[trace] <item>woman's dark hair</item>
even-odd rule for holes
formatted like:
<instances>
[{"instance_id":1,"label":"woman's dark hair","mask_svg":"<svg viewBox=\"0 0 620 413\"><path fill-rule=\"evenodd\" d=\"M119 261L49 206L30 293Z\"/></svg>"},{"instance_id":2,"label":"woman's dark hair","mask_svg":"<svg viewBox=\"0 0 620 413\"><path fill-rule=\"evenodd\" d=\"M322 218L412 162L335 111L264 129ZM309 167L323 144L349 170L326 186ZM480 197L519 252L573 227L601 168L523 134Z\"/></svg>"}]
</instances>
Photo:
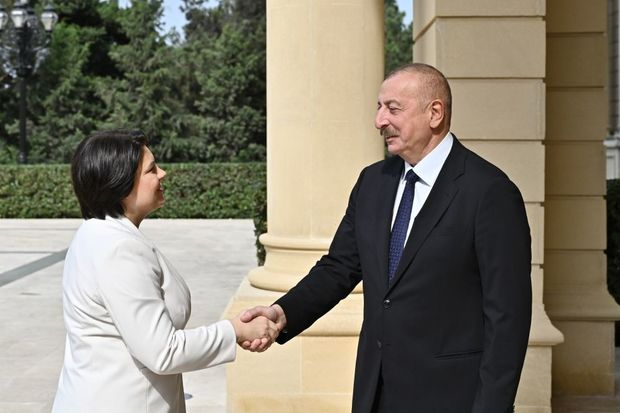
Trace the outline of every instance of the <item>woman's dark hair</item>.
<instances>
[{"instance_id":1,"label":"woman's dark hair","mask_svg":"<svg viewBox=\"0 0 620 413\"><path fill-rule=\"evenodd\" d=\"M147 137L139 130L118 129L114 130L96 132L82 141L78 146L72 160L71 169L73 188L80 205L82 216L86 219L95 218L104 219L106 215L118 217L125 213L121 201L130 194L133 188L135 177L142 154L142 148L147 145Z\"/></svg>"}]
</instances>

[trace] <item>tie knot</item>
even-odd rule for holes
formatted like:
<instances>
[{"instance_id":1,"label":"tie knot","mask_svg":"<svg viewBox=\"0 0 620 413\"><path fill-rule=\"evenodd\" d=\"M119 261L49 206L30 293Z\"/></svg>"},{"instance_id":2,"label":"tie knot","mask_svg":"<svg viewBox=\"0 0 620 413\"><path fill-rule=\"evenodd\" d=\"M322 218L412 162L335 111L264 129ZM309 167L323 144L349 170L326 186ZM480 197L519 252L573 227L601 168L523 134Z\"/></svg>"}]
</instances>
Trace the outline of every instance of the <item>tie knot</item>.
<instances>
[{"instance_id":1,"label":"tie knot","mask_svg":"<svg viewBox=\"0 0 620 413\"><path fill-rule=\"evenodd\" d=\"M410 169L406 174L405 179L407 182L408 183L415 184L415 183L419 178L417 174L412 170L414 169Z\"/></svg>"}]
</instances>

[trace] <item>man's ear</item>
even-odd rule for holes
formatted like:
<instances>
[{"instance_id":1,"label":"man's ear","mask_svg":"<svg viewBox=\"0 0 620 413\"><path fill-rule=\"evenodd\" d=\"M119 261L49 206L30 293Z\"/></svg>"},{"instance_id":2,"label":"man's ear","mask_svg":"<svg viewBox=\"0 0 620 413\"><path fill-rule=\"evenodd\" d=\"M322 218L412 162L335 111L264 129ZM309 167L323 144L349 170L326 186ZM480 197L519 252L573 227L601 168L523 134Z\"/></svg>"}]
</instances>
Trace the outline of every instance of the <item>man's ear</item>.
<instances>
[{"instance_id":1,"label":"man's ear","mask_svg":"<svg viewBox=\"0 0 620 413\"><path fill-rule=\"evenodd\" d=\"M439 127L442 123L445 117L445 106L443 102L438 99L434 99L430 104L430 127L434 129Z\"/></svg>"}]
</instances>

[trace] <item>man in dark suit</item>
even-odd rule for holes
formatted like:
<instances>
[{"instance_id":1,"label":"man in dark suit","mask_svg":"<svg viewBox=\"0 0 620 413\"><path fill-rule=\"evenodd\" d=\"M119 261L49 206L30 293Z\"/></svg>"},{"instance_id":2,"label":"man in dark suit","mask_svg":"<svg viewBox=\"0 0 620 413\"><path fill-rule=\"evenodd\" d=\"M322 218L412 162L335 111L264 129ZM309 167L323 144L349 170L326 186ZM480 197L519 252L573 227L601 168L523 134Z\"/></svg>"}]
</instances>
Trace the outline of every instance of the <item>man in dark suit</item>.
<instances>
[{"instance_id":1,"label":"man in dark suit","mask_svg":"<svg viewBox=\"0 0 620 413\"><path fill-rule=\"evenodd\" d=\"M261 315L269 316L282 330L277 341L282 344L299 334L348 295L360 281L364 281L364 319L359 340L353 396L353 413L429 413L503 413L512 411L528 341L531 316L531 239L523 201L519 190L502 171L466 148L450 133L451 95L449 84L441 72L431 66L415 63L403 67L388 75L380 88L375 123L393 156L365 168L352 191L346 211L328 252L297 285L270 307L255 307L244 314L245 321ZM256 341L243 346L253 351L263 351L267 345Z\"/></svg>"}]
</instances>

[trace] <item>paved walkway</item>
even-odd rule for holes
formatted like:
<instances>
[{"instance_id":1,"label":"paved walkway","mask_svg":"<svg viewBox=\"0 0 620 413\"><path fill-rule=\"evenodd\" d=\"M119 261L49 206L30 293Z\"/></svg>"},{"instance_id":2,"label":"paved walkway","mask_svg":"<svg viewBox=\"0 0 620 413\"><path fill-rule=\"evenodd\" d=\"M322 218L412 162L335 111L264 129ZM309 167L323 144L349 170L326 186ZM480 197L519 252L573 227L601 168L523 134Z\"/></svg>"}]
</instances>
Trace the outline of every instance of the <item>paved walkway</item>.
<instances>
[{"instance_id":1,"label":"paved walkway","mask_svg":"<svg viewBox=\"0 0 620 413\"><path fill-rule=\"evenodd\" d=\"M62 318L61 281L64 252L81 220L0 220L0 350L0 413L49 413L62 363L65 331ZM142 230L174 264L185 278L192 291L193 314L189 326L217 321L243 278L256 265L252 222L248 220L147 220L141 226ZM186 391L191 397L187 402L188 413L224 413L226 400L225 367L220 367L184 374ZM618 392L616 398L554 398L554 413L581 413L585 412L620 413L620 362L616 363Z\"/></svg>"},{"instance_id":2,"label":"paved walkway","mask_svg":"<svg viewBox=\"0 0 620 413\"><path fill-rule=\"evenodd\" d=\"M0 413L49 413L55 392L63 357L65 333L62 316L61 279L64 253L81 220L0 220L0 350ZM154 241L185 278L192 292L192 316L189 327L217 321L242 279L256 264L252 221L246 220L147 220L141 226L141 230ZM187 401L188 413L224 413L226 397L225 388L225 367L220 366L210 369L184 374L185 390L192 397Z\"/></svg>"}]
</instances>

